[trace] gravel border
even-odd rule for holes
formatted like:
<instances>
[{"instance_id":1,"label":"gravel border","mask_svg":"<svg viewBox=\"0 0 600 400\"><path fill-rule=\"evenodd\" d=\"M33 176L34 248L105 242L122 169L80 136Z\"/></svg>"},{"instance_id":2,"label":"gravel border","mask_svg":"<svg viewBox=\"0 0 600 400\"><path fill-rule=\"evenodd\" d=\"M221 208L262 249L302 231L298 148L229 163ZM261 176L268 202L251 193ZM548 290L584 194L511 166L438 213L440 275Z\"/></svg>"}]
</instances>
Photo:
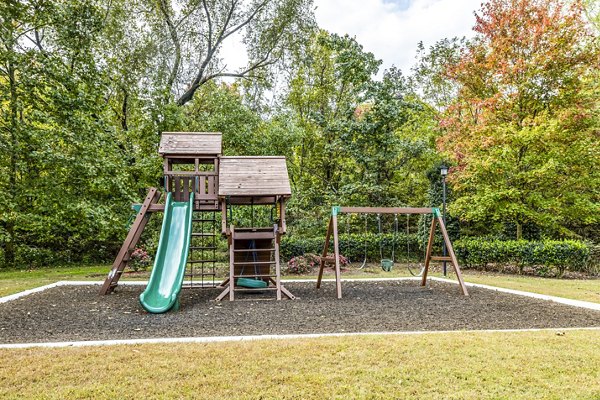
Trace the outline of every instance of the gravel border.
<instances>
[{"instance_id":1,"label":"gravel border","mask_svg":"<svg viewBox=\"0 0 600 400\"><path fill-rule=\"evenodd\" d=\"M155 315L144 312L138 302L138 297L143 285L120 286L113 295L99 297L97 285L73 286L57 286L0 304L0 343L65 342L167 338L193 338L331 334L350 333L413 332L468 330L489 330L600 327L600 312L475 286L471 286L471 297L463 297L455 284L432 279L425 289L413 280L344 281L344 299L335 300L335 283L326 281L321 290L314 289L314 282L286 282L286 287L300 299L292 301L265 301L256 295L246 295L241 301L217 303L213 301L220 289L182 290L181 311ZM264 297L272 298L272 293L266 293Z\"/></svg>"}]
</instances>

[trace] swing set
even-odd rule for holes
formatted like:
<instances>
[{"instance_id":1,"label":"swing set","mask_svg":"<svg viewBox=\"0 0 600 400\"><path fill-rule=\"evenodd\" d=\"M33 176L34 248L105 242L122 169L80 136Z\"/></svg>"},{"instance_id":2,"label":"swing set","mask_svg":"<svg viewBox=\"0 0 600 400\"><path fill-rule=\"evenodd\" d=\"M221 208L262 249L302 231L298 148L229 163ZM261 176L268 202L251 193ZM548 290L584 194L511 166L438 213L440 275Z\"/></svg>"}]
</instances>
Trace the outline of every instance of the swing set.
<instances>
[{"instance_id":1,"label":"swing set","mask_svg":"<svg viewBox=\"0 0 600 400\"><path fill-rule=\"evenodd\" d=\"M338 227L338 214L363 214L365 218L365 234L368 230L368 223L367 214L377 214L378 233L380 237L379 244L381 266L384 271L391 271L395 261L395 243L398 232L398 214L407 214L407 234L409 226L409 215L414 214L432 214L433 218L431 223L428 241L426 248L424 266L418 275L421 279L421 287L426 285L428 272L431 261L444 261L452 263L459 285L463 295L468 296L468 292L463 280L459 265L450 240L442 217L438 208L385 207L347 207L333 206L324 243L317 283L317 289L321 286L323 271L326 264L335 264L336 293L338 300L342 298L339 242ZM392 243L392 250L391 259L383 258L383 241L382 218L383 214L394 214L394 235ZM433 256L433 250L436 228L439 225L447 251L448 256ZM365 268L367 259L367 242L365 238L364 259L359 269ZM409 261L410 253L410 246L407 240L407 257L409 272L414 276L418 276L411 270ZM333 235L334 252L333 256L328 256L330 242ZM349 234L349 221L347 221L346 228Z\"/></svg>"}]
</instances>

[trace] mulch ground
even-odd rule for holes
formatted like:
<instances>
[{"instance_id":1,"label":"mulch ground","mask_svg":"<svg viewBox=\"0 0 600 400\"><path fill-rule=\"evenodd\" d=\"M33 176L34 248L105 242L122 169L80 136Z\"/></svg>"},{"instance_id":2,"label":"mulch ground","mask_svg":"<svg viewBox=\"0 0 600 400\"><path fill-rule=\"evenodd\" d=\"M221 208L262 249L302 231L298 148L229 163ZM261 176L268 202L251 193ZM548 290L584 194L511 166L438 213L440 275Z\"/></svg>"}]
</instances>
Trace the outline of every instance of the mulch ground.
<instances>
[{"instance_id":1,"label":"mulch ground","mask_svg":"<svg viewBox=\"0 0 600 400\"><path fill-rule=\"evenodd\" d=\"M174 337L351 332L461 330L486 329L600 327L600 312L514 295L476 288L470 288L471 297L461 296L456 285L431 281L428 287L422 289L416 281L397 281L369 282L343 282L344 299L335 299L334 283L326 282L320 290L315 289L314 283L287 283L286 287L299 299L277 301L263 299L274 296L273 291L260 295L245 295L241 301L216 303L212 300L220 293L219 289L182 290L180 311L157 315L146 313L139 304L138 297L144 287L138 286L121 286L110 296L98 296L99 286L62 286L28 296L0 305L0 343L15 343Z\"/></svg>"}]
</instances>

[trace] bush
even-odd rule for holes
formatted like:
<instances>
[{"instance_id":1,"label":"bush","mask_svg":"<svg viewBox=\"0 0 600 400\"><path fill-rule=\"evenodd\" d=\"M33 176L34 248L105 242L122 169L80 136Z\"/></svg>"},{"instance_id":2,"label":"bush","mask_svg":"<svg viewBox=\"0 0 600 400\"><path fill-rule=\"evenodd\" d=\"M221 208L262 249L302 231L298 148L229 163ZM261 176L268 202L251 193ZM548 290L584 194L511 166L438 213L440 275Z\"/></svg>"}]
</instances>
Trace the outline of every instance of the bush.
<instances>
[{"instance_id":1,"label":"bush","mask_svg":"<svg viewBox=\"0 0 600 400\"><path fill-rule=\"evenodd\" d=\"M555 240L535 241L505 241L482 238L469 238L457 240L453 245L459 261L466 267L485 268L492 264L498 267L513 265L518 267L521 274L525 267L531 267L539 275L548 275L552 273L557 276L562 276L565 271L583 271L587 267L590 254L590 249L585 243L572 240L559 241Z\"/></svg>"},{"instance_id":2,"label":"bush","mask_svg":"<svg viewBox=\"0 0 600 400\"><path fill-rule=\"evenodd\" d=\"M312 272L315 268L320 265L321 257L315 254L309 253L302 256L297 256L290 259L287 264L287 268L286 272L292 274L303 274ZM340 266L343 267L347 266L349 264L348 259L341 255L339 257Z\"/></svg>"},{"instance_id":3,"label":"bush","mask_svg":"<svg viewBox=\"0 0 600 400\"><path fill-rule=\"evenodd\" d=\"M361 261L365 258L365 241L367 246L367 261L377 261L381 258L380 253L380 242L383 246L383 254L384 258L391 258L392 248L393 243L395 247L396 258L406 258L407 248L407 242L410 246L411 256L412 260L420 259L424 248L419 245L417 234L412 234L398 233L397 235L389 234L384 234L383 238L376 234L360 234L340 235L339 240L339 246L340 254L345 256L348 260ZM280 254L282 258L286 260L307 254L322 254L325 238L323 237L306 238L287 236L281 242ZM333 254L333 236L330 241L329 255Z\"/></svg>"},{"instance_id":4,"label":"bush","mask_svg":"<svg viewBox=\"0 0 600 400\"><path fill-rule=\"evenodd\" d=\"M135 248L131 255L128 264L129 268L130 267L136 272L140 270L145 271L149 267L152 262L152 259L148 253L143 248L139 248Z\"/></svg>"},{"instance_id":5,"label":"bush","mask_svg":"<svg viewBox=\"0 0 600 400\"><path fill-rule=\"evenodd\" d=\"M600 244L596 244L590 243L588 246L590 250L590 254L587 266L586 267L586 272L596 275L600 275Z\"/></svg>"}]
</instances>

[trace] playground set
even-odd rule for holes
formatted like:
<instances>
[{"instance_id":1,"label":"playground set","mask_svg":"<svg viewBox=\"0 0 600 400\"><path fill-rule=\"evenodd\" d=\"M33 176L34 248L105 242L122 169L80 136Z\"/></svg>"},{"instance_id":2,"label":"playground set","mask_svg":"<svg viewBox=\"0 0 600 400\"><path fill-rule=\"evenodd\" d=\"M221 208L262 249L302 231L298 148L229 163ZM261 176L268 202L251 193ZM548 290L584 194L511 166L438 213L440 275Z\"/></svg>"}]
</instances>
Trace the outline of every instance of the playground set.
<instances>
[{"instance_id":1,"label":"playground set","mask_svg":"<svg viewBox=\"0 0 600 400\"><path fill-rule=\"evenodd\" d=\"M137 215L100 291L103 296L115 290L152 213L163 212L163 219L157 252L148 285L140 297L140 303L149 313L160 313L179 308L179 295L182 288L223 288L215 300L235 300L235 292L275 292L276 300L296 298L283 284L281 279L280 246L282 236L286 233L285 206L292 193L284 156L222 156L222 138L220 133L198 133L166 132L161 135L159 153L164 159L164 186L166 194L164 204L158 203L162 195L157 188L150 188L143 202L136 207ZM337 215L341 213L412 214L433 214L421 284L425 286L430 261L448 261L452 263L463 294L468 295L453 249L438 209L430 208L333 207L327 231L317 284L318 289L321 285L325 264L335 264L336 296L342 298ZM248 226L234 227L232 215L235 207L271 206L271 226L254 226L254 218ZM221 215L220 234L228 239L229 275L223 282L216 282L217 213ZM436 224L440 227L449 256L433 256L432 251ZM329 245L333 234L334 257L328 256ZM382 264L391 268L393 260L382 260Z\"/></svg>"}]
</instances>

